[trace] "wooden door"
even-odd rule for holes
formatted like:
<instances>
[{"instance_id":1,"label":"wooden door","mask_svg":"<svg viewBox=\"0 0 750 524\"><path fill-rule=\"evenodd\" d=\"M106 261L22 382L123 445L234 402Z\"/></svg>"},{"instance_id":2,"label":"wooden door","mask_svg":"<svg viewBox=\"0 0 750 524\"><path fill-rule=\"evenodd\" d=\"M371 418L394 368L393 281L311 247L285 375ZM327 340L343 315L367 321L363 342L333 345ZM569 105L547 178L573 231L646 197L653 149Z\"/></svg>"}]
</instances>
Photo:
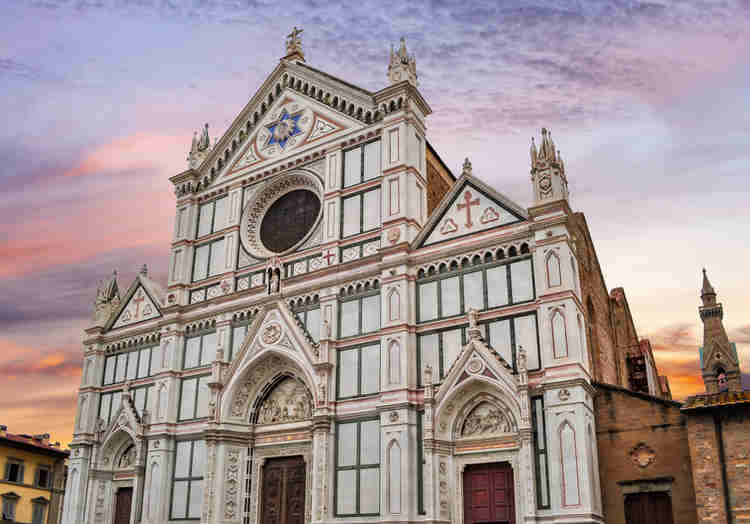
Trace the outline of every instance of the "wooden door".
<instances>
[{"instance_id":1,"label":"wooden door","mask_svg":"<svg viewBox=\"0 0 750 524\"><path fill-rule=\"evenodd\" d=\"M130 524L130 519L132 500L132 488L119 488L116 494L115 512L114 519L114 524Z\"/></svg>"},{"instance_id":2,"label":"wooden door","mask_svg":"<svg viewBox=\"0 0 750 524\"><path fill-rule=\"evenodd\" d=\"M515 524L515 511L512 468L506 462L468 466L463 475L464 496L464 524Z\"/></svg>"},{"instance_id":3,"label":"wooden door","mask_svg":"<svg viewBox=\"0 0 750 524\"><path fill-rule=\"evenodd\" d=\"M288 457L290 458L269 459L264 466L260 497L262 501L261 512L261 524L304 524L305 510L305 480L306 474L305 465L302 457Z\"/></svg>"},{"instance_id":4,"label":"wooden door","mask_svg":"<svg viewBox=\"0 0 750 524\"><path fill-rule=\"evenodd\" d=\"M671 501L669 494L665 492L653 492L649 493L636 493L626 495L625 502L625 516L627 524L673 524Z\"/></svg>"}]
</instances>

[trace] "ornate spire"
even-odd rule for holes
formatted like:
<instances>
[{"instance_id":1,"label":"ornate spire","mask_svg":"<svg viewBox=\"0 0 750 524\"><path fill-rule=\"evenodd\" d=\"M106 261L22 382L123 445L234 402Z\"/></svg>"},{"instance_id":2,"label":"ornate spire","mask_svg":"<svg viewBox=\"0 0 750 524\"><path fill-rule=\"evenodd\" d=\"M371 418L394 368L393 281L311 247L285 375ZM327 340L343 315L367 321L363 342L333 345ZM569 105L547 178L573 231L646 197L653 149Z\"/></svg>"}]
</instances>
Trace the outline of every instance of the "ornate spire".
<instances>
[{"instance_id":1,"label":"ornate spire","mask_svg":"<svg viewBox=\"0 0 750 524\"><path fill-rule=\"evenodd\" d=\"M703 280L702 284L701 297L705 306L715 304L716 293L709 281L705 267L702 271L703 275Z\"/></svg>"},{"instance_id":2,"label":"ornate spire","mask_svg":"<svg viewBox=\"0 0 750 524\"><path fill-rule=\"evenodd\" d=\"M533 136L531 140L530 153L532 181L534 185L535 201L538 205L546 201L568 199L568 190L565 169L560 152L556 148L550 131L545 128L541 128L541 144L537 147Z\"/></svg>"},{"instance_id":3,"label":"ornate spire","mask_svg":"<svg viewBox=\"0 0 750 524\"><path fill-rule=\"evenodd\" d=\"M120 305L120 298L117 280L117 271L113 270L112 276L108 280L102 281L98 283L96 296L94 306L93 318L95 325L104 325L113 311Z\"/></svg>"},{"instance_id":4,"label":"ornate spire","mask_svg":"<svg viewBox=\"0 0 750 524\"><path fill-rule=\"evenodd\" d=\"M285 59L298 59L302 61L305 61L304 53L302 49L302 43L299 35L305 30L295 27L286 37L286 53Z\"/></svg>"},{"instance_id":5,"label":"ornate spire","mask_svg":"<svg viewBox=\"0 0 750 524\"><path fill-rule=\"evenodd\" d=\"M197 136L197 132L194 132L190 151L187 158L188 164L191 169L196 169L208 154L211 148L211 143L208 128L209 126L207 122L202 130L200 137Z\"/></svg>"},{"instance_id":6,"label":"ornate spire","mask_svg":"<svg viewBox=\"0 0 750 524\"><path fill-rule=\"evenodd\" d=\"M396 52L391 44L389 67L388 65L388 77L391 84L396 84L405 80L417 87L417 80L416 61L414 55L409 55L406 47L405 38L401 36L399 50Z\"/></svg>"},{"instance_id":7,"label":"ornate spire","mask_svg":"<svg viewBox=\"0 0 750 524\"><path fill-rule=\"evenodd\" d=\"M147 264L143 264L140 271L140 275L145 276L149 275L148 274L148 271Z\"/></svg>"},{"instance_id":8,"label":"ornate spire","mask_svg":"<svg viewBox=\"0 0 750 524\"><path fill-rule=\"evenodd\" d=\"M704 326L703 347L700 348L700 360L703 378L707 393L715 393L727 390L734 391L741 391L741 383L739 361L735 344L731 343L722 322L723 316L723 305L716 302L716 293L707 276L706 270L703 268L703 276L701 294L703 306L699 308L699 314Z\"/></svg>"}]
</instances>

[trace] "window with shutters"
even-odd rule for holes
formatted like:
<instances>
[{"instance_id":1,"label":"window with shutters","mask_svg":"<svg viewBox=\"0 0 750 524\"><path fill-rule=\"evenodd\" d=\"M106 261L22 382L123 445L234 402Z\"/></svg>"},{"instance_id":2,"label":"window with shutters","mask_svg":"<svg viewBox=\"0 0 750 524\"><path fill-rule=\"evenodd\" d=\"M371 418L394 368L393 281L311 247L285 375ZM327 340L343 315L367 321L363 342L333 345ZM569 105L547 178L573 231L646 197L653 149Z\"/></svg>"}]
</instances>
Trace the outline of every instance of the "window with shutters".
<instances>
[{"instance_id":1,"label":"window with shutters","mask_svg":"<svg viewBox=\"0 0 750 524\"><path fill-rule=\"evenodd\" d=\"M51 484L50 480L51 478L50 471L48 467L41 466L37 468L35 478L35 486L42 488L49 488Z\"/></svg>"},{"instance_id":2,"label":"window with shutters","mask_svg":"<svg viewBox=\"0 0 750 524\"><path fill-rule=\"evenodd\" d=\"M9 482L23 483L24 477L24 466L23 461L14 459L8 459L6 463L4 479Z\"/></svg>"},{"instance_id":3,"label":"window with shutters","mask_svg":"<svg viewBox=\"0 0 750 524\"><path fill-rule=\"evenodd\" d=\"M32 519L31 524L43 524L48 502L45 498L40 497L32 500Z\"/></svg>"},{"instance_id":4,"label":"window with shutters","mask_svg":"<svg viewBox=\"0 0 750 524\"><path fill-rule=\"evenodd\" d=\"M9 492L2 495L2 516L1 514L3 520L14 521L16 517L16 509L17 503L20 498L20 496L13 492Z\"/></svg>"}]
</instances>

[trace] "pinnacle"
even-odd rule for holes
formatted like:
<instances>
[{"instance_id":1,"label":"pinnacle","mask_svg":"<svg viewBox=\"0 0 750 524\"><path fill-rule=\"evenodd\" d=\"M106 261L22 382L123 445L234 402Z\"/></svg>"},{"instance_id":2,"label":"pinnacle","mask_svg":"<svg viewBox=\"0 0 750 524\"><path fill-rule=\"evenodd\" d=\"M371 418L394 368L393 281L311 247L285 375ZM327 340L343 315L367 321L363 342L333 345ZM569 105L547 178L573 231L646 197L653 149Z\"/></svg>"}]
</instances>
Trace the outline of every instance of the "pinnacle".
<instances>
[{"instance_id":1,"label":"pinnacle","mask_svg":"<svg viewBox=\"0 0 750 524\"><path fill-rule=\"evenodd\" d=\"M702 271L703 273L703 280L701 296L710 294L715 295L716 293L714 289L708 279L706 270L704 267Z\"/></svg>"}]
</instances>

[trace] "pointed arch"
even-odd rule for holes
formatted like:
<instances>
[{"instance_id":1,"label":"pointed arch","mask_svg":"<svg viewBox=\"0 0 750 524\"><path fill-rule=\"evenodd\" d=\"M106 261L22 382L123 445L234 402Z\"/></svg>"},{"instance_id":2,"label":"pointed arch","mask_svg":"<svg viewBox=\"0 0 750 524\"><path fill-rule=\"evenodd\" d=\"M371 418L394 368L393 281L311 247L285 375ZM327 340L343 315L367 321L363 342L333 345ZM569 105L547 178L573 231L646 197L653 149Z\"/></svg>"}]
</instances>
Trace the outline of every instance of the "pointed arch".
<instances>
[{"instance_id":1,"label":"pointed arch","mask_svg":"<svg viewBox=\"0 0 750 524\"><path fill-rule=\"evenodd\" d=\"M568 507L580 505L580 493L578 469L578 455L576 443L576 434L573 425L566 419L560 425L558 429L558 434L560 450L560 466L562 485L562 507Z\"/></svg>"},{"instance_id":2,"label":"pointed arch","mask_svg":"<svg viewBox=\"0 0 750 524\"><path fill-rule=\"evenodd\" d=\"M155 411L156 419L161 421L165 419L167 406L167 396L166 392L167 388L164 383L160 383L158 387L156 402L156 407Z\"/></svg>"},{"instance_id":3,"label":"pointed arch","mask_svg":"<svg viewBox=\"0 0 750 524\"><path fill-rule=\"evenodd\" d=\"M549 288L562 286L562 280L560 258L554 250L551 250L546 257L546 267L547 285Z\"/></svg>"},{"instance_id":4,"label":"pointed arch","mask_svg":"<svg viewBox=\"0 0 750 524\"><path fill-rule=\"evenodd\" d=\"M78 424L77 425L78 429L85 429L85 421L87 413L87 397L82 395L79 410Z\"/></svg>"},{"instance_id":5,"label":"pointed arch","mask_svg":"<svg viewBox=\"0 0 750 524\"><path fill-rule=\"evenodd\" d=\"M151 465L149 472L150 474L150 485L148 493L148 501L146 505L147 516L151 519L154 519L158 513L158 509L160 501L161 492L160 471L160 465L158 461L154 461Z\"/></svg>"},{"instance_id":6,"label":"pointed arch","mask_svg":"<svg viewBox=\"0 0 750 524\"><path fill-rule=\"evenodd\" d=\"M388 301L387 299L388 308L388 317L389 321L396 321L400 319L400 315L401 305L400 295L399 291L397 287L392 287L388 295Z\"/></svg>"},{"instance_id":7,"label":"pointed arch","mask_svg":"<svg viewBox=\"0 0 750 524\"><path fill-rule=\"evenodd\" d=\"M400 359L400 343L396 340L392 340L388 346L388 368L389 384L393 385L400 384L401 380Z\"/></svg>"},{"instance_id":8,"label":"pointed arch","mask_svg":"<svg viewBox=\"0 0 750 524\"><path fill-rule=\"evenodd\" d=\"M387 461L388 477L389 481L387 486L388 490L388 511L392 514L401 514L401 449L397 439L393 439L389 444L387 450Z\"/></svg>"},{"instance_id":9,"label":"pointed arch","mask_svg":"<svg viewBox=\"0 0 750 524\"><path fill-rule=\"evenodd\" d=\"M554 358L563 358L568 357L568 342L566 322L564 312L559 308L555 308L552 312L550 319L553 347L553 354Z\"/></svg>"}]
</instances>

